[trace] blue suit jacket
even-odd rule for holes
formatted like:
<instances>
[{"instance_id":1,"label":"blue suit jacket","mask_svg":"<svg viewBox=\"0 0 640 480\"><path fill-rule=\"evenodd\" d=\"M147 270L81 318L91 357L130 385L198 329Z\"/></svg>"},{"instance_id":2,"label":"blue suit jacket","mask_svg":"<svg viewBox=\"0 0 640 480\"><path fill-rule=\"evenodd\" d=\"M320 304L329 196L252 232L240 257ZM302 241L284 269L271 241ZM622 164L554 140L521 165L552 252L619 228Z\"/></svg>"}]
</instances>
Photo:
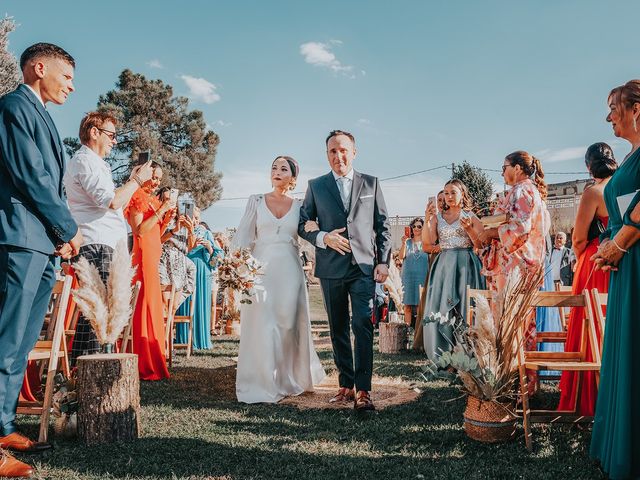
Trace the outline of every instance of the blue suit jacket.
<instances>
[{"instance_id":1,"label":"blue suit jacket","mask_svg":"<svg viewBox=\"0 0 640 480\"><path fill-rule=\"evenodd\" d=\"M321 230L327 232L346 226L346 230L342 235L349 239L352 253L347 255L342 255L330 248L316 248L315 276L319 278L334 279L342 278L346 274L353 258L365 275L371 276L376 264L389 264L391 249L391 237L385 201L377 178L354 171L350 207L346 212L332 173L310 180L301 210L298 231L299 235L314 245L319 231L305 233L304 226L308 219L317 221Z\"/></svg>"},{"instance_id":2,"label":"blue suit jacket","mask_svg":"<svg viewBox=\"0 0 640 480\"><path fill-rule=\"evenodd\" d=\"M64 155L60 137L52 119L32 91L24 85L20 85L16 90L0 98L0 244L17 246L51 255L59 243L67 242L77 234L78 227L69 211L63 189Z\"/></svg>"}]
</instances>

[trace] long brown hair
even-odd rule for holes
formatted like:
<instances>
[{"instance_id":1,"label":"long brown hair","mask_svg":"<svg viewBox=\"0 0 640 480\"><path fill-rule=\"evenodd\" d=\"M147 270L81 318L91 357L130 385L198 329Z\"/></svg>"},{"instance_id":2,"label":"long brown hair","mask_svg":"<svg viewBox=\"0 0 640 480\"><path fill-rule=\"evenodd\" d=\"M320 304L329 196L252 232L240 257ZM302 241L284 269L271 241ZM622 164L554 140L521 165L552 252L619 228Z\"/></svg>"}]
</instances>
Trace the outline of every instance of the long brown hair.
<instances>
[{"instance_id":1,"label":"long brown hair","mask_svg":"<svg viewBox=\"0 0 640 480\"><path fill-rule=\"evenodd\" d=\"M547 197L547 186L544 180L544 172L540 160L534 156L525 151L516 151L506 156L506 159L511 166L519 165L524 173L532 179L538 190L542 199L545 200Z\"/></svg>"},{"instance_id":2,"label":"long brown hair","mask_svg":"<svg viewBox=\"0 0 640 480\"><path fill-rule=\"evenodd\" d=\"M467 211L471 211L473 208L473 201L470 195L467 187L461 180L457 179L451 179L445 183L445 187L448 185L452 185L458 188L462 193L462 204L461 209Z\"/></svg>"}]
</instances>

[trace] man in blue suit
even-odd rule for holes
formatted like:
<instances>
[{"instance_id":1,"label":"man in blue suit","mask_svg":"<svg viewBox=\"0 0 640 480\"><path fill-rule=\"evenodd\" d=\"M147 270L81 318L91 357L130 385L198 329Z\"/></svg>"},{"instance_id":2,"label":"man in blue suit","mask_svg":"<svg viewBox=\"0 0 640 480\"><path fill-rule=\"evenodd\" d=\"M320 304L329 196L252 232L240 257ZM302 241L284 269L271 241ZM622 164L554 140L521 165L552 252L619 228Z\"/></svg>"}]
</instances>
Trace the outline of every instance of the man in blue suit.
<instances>
[{"instance_id":1,"label":"man in blue suit","mask_svg":"<svg viewBox=\"0 0 640 480\"><path fill-rule=\"evenodd\" d=\"M34 346L41 329L55 278L53 263L53 254L68 258L77 254L83 238L66 204L63 188L64 159L63 146L53 121L45 107L46 103L63 104L73 89L74 59L61 48L51 44L39 43L26 49L19 60L25 81L16 90L0 98L0 447L16 451L39 451L49 446L33 442L17 432L14 422L18 398L26 367L28 354Z\"/></svg>"}]
</instances>

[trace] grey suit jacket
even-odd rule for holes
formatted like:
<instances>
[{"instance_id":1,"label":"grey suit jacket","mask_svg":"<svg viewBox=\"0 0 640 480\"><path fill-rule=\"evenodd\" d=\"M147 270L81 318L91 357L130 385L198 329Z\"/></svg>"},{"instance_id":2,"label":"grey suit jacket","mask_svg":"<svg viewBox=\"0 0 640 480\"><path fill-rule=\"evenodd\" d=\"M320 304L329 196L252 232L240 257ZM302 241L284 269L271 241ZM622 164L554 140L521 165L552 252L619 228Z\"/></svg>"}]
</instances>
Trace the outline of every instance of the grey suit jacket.
<instances>
[{"instance_id":1,"label":"grey suit jacket","mask_svg":"<svg viewBox=\"0 0 640 480\"><path fill-rule=\"evenodd\" d=\"M78 228L67 206L63 189L64 155L61 140L52 119L32 91L24 85L20 85L16 90L0 98L0 244L16 246L52 255L57 244L69 241L77 232Z\"/></svg>"},{"instance_id":2,"label":"grey suit jacket","mask_svg":"<svg viewBox=\"0 0 640 480\"><path fill-rule=\"evenodd\" d=\"M299 235L314 245L318 232L304 232L304 225L308 219L317 221L322 231L330 232L335 229L347 227L343 235L350 240L352 255L342 255L330 248L323 249L316 247L316 257L315 274L318 278L335 279L344 277L353 259L365 275L372 275L374 266L378 264L389 264L391 249L391 238L386 207L378 178L354 171L350 208L346 212L332 173L310 180L300 215Z\"/></svg>"}]
</instances>

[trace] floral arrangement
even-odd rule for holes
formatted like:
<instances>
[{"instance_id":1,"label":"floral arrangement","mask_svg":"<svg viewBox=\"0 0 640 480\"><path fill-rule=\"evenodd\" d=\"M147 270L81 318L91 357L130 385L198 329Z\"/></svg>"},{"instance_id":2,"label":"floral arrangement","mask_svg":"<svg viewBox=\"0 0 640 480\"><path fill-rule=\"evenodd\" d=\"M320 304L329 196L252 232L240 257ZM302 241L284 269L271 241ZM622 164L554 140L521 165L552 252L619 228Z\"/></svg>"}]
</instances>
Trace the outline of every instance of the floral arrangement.
<instances>
[{"instance_id":1,"label":"floral arrangement","mask_svg":"<svg viewBox=\"0 0 640 480\"><path fill-rule=\"evenodd\" d=\"M537 294L543 273L542 269L522 276L516 271L508 278L506 288L491 300L497 303L498 320L495 319L487 299L483 297L476 298L474 326L469 328L462 322L456 321L456 316L443 315L439 313L430 313L429 321L453 325L455 342L451 351L444 351L435 362L430 362L423 370L429 376L443 377L452 375L460 381L462 392L484 401L493 401L504 404L515 400L516 392L514 387L518 377L518 367L517 352L519 332L525 322L530 321L532 309L531 305L533 297Z\"/></svg>"},{"instance_id":2,"label":"floral arrangement","mask_svg":"<svg viewBox=\"0 0 640 480\"><path fill-rule=\"evenodd\" d=\"M123 330L129 322L132 312L131 304L132 292L131 286L135 271L125 242L121 241L116 246L111 263L109 275L106 285L101 279L98 269L82 256L73 266L79 281L79 287L71 292L80 310L89 321L96 334L98 342L104 346L115 344Z\"/></svg>"},{"instance_id":3,"label":"floral arrangement","mask_svg":"<svg viewBox=\"0 0 640 480\"><path fill-rule=\"evenodd\" d=\"M256 259L252 256L251 251L247 248L242 248L236 250L221 260L218 267L218 277L220 287L241 292L241 298L240 303L249 304L253 303L251 299L256 293L258 281L258 276L262 274L264 266Z\"/></svg>"},{"instance_id":4,"label":"floral arrangement","mask_svg":"<svg viewBox=\"0 0 640 480\"><path fill-rule=\"evenodd\" d=\"M54 418L54 430L56 434L66 438L71 438L77 436L77 414L78 408L77 391L77 387L75 375L68 379L61 373L55 375L54 394L52 398L52 415Z\"/></svg>"}]
</instances>

